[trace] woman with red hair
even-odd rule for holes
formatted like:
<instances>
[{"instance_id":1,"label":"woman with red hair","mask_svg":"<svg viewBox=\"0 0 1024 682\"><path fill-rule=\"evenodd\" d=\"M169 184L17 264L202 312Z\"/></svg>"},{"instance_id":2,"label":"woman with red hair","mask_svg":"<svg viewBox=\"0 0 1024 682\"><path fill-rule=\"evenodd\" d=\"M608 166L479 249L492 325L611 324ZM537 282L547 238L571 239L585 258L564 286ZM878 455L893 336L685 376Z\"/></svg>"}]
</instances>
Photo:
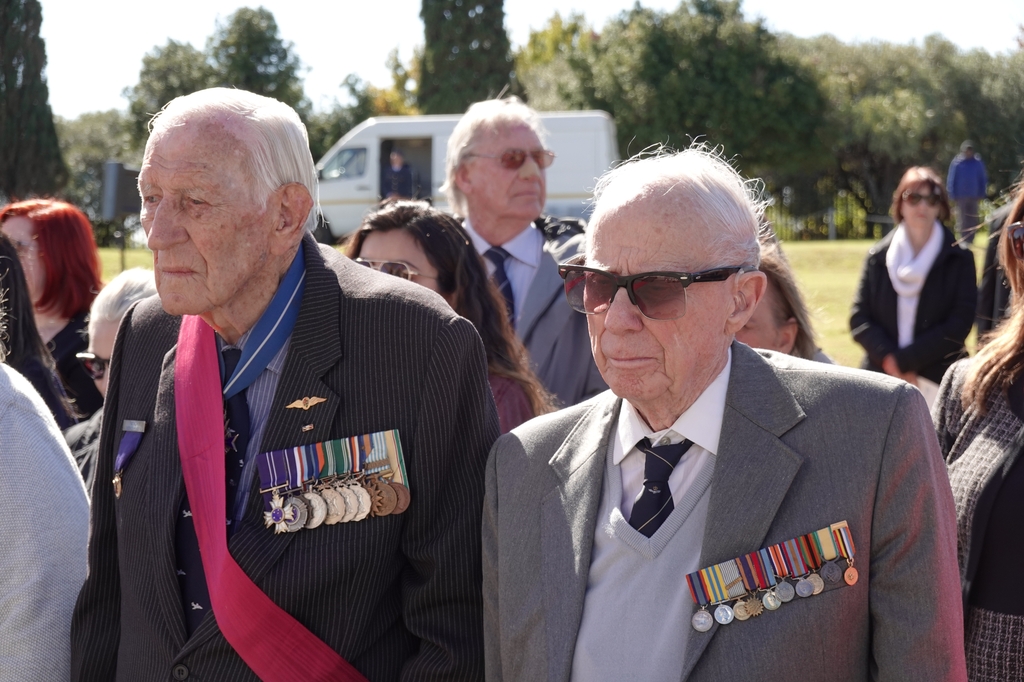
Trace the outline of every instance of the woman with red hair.
<instances>
[{"instance_id":1,"label":"woman with red hair","mask_svg":"<svg viewBox=\"0 0 1024 682\"><path fill-rule=\"evenodd\" d=\"M76 355L87 348L86 319L91 303L101 288L101 266L91 224L83 212L69 203L48 199L35 199L13 203L0 210L0 231L14 243L24 270L40 336L50 349L59 374L80 417L88 417L102 405L102 397Z\"/></svg>"}]
</instances>

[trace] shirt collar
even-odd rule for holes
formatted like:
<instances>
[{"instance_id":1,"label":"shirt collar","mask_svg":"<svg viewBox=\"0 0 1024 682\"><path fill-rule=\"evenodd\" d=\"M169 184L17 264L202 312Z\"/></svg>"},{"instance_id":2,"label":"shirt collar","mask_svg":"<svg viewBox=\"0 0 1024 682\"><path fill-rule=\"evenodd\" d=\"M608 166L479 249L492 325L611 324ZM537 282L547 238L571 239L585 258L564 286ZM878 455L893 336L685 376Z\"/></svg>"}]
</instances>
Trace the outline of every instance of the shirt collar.
<instances>
[{"instance_id":1,"label":"shirt collar","mask_svg":"<svg viewBox=\"0 0 1024 682\"><path fill-rule=\"evenodd\" d=\"M516 259L532 267L538 267L540 262L543 248L543 235L531 224L513 238L500 246ZM475 232L468 217L464 221L463 226L470 237L477 252L482 255L493 246Z\"/></svg>"},{"instance_id":2,"label":"shirt collar","mask_svg":"<svg viewBox=\"0 0 1024 682\"><path fill-rule=\"evenodd\" d=\"M280 376L286 358L288 349L290 345L290 334L280 348L267 365L267 369ZM244 352L245 347L252 332L253 328L249 328L240 338L236 344L229 344L222 339L218 333L215 336L220 353L229 348L236 348ZM223 370L223 357L221 354L221 369Z\"/></svg>"},{"instance_id":3,"label":"shirt collar","mask_svg":"<svg viewBox=\"0 0 1024 682\"><path fill-rule=\"evenodd\" d=\"M677 440L688 439L713 455L717 455L720 439L730 375L732 354L729 348L726 365L719 374L688 409L678 417L671 427L654 433L629 402L624 399L617 426L617 435L620 445L615 454L614 464L619 465L626 455L631 452L642 438L647 437L653 442L660 440L664 436L678 436Z\"/></svg>"}]
</instances>

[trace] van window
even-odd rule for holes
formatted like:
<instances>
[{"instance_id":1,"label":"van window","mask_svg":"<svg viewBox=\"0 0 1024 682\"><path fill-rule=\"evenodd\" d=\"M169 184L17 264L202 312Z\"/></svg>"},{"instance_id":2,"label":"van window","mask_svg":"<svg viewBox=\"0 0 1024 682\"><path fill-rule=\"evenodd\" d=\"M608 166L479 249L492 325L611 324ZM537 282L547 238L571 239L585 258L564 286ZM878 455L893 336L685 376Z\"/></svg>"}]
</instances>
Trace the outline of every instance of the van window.
<instances>
[{"instance_id":1,"label":"van window","mask_svg":"<svg viewBox=\"0 0 1024 682\"><path fill-rule=\"evenodd\" d=\"M341 178L353 178L362 176L365 172L366 164L366 148L343 148L323 166L321 173L321 179L327 180Z\"/></svg>"}]
</instances>

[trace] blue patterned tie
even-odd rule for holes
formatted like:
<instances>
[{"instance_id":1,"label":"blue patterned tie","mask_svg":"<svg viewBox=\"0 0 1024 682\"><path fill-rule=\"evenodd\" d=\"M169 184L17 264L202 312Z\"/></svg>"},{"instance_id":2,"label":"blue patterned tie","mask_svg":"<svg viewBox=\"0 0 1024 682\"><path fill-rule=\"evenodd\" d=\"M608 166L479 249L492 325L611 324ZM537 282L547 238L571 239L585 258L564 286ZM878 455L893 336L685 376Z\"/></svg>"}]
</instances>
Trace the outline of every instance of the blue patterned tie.
<instances>
[{"instance_id":1,"label":"blue patterned tie","mask_svg":"<svg viewBox=\"0 0 1024 682\"><path fill-rule=\"evenodd\" d=\"M495 283L505 300L510 322L515 328L515 305L512 288L505 269L505 260L511 256L507 251L500 247L493 247L484 253L484 256L496 267L492 276Z\"/></svg>"},{"instance_id":2,"label":"blue patterned tie","mask_svg":"<svg viewBox=\"0 0 1024 682\"><path fill-rule=\"evenodd\" d=\"M692 442L688 440L678 444L652 447L649 438L644 438L636 444L638 449L646 454L643 490L634 504L629 521L629 525L647 537L651 537L669 516L674 508L673 500L668 480L676 465L691 446Z\"/></svg>"},{"instance_id":3,"label":"blue patterned tie","mask_svg":"<svg viewBox=\"0 0 1024 682\"><path fill-rule=\"evenodd\" d=\"M187 493L180 502L176 527L175 540L178 579L188 637L198 628L210 606L210 600ZM225 401L225 455L226 509L227 532L229 540L235 529L233 519L234 503L250 435L250 424L245 389ZM241 350L233 348L223 349L225 377L231 376L241 357Z\"/></svg>"}]
</instances>

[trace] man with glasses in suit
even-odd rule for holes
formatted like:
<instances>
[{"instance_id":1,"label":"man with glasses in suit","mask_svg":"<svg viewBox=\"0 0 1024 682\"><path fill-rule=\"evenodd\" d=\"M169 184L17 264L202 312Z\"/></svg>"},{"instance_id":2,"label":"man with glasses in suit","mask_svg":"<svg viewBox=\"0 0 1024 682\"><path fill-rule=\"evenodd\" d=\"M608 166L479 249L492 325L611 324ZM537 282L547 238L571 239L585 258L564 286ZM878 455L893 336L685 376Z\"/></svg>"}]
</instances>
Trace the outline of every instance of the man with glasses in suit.
<instances>
[{"instance_id":1,"label":"man with glasses in suit","mask_svg":"<svg viewBox=\"0 0 1024 682\"><path fill-rule=\"evenodd\" d=\"M487 680L563 681L864 680L963 681L965 677L956 531L952 495L925 402L917 390L895 379L830 366L768 351L757 352L734 340L763 297L767 280L758 269L762 203L730 165L700 147L626 163L599 180L584 253L560 267L567 303L588 322L596 362L611 390L592 400L528 423L498 439L489 457L484 515L484 597Z\"/></svg>"},{"instance_id":2,"label":"man with glasses in suit","mask_svg":"<svg viewBox=\"0 0 1024 682\"><path fill-rule=\"evenodd\" d=\"M556 160L554 154L543 146L544 131L538 114L515 97L479 102L470 106L448 139L445 190L451 210L465 219L464 225L478 251L485 259L488 270L504 296L512 324L529 353L532 365L545 387L563 405L576 404L607 388L590 355L585 321L574 315L562 297L557 264L576 255L583 244L582 226L577 221L565 222L541 216L546 202L546 169Z\"/></svg>"}]
</instances>

